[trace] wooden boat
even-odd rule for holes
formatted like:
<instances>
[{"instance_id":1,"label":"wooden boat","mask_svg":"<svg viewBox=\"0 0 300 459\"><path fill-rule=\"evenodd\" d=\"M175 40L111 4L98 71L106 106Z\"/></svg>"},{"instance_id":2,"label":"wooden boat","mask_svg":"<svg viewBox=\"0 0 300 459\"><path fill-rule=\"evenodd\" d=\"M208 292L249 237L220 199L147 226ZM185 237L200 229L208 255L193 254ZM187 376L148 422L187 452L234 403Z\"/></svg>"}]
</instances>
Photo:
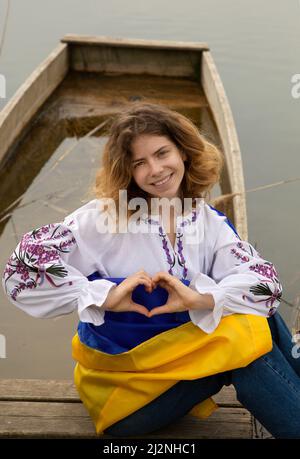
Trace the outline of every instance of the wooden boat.
<instances>
[{"instance_id":1,"label":"wooden boat","mask_svg":"<svg viewBox=\"0 0 300 459\"><path fill-rule=\"evenodd\" d=\"M244 178L239 143L230 107L219 75L207 43L122 39L94 36L66 35L58 46L33 72L0 113L0 194L1 198L0 221L3 228L18 205L29 187L65 137L71 134L81 138L90 134L91 130L100 131L107 119L133 100L143 100L164 104L189 116L202 131L222 149L227 163L220 184L219 194L244 193ZM232 220L243 240L248 239L245 194L239 194L229 199L211 201Z\"/></svg>"}]
</instances>

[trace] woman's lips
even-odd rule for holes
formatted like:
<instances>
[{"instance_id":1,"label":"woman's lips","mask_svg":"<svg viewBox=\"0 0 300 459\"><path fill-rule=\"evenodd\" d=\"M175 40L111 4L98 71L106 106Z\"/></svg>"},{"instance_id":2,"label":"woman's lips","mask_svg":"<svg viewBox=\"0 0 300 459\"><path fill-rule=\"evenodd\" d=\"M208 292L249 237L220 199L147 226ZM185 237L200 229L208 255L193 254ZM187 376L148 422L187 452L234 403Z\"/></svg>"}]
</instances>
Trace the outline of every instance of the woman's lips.
<instances>
[{"instance_id":1,"label":"woman's lips","mask_svg":"<svg viewBox=\"0 0 300 459\"><path fill-rule=\"evenodd\" d=\"M169 182L173 175L173 173L169 174L169 176L163 180L163 183L157 184L153 183L152 185L156 187L161 187L169 183Z\"/></svg>"}]
</instances>

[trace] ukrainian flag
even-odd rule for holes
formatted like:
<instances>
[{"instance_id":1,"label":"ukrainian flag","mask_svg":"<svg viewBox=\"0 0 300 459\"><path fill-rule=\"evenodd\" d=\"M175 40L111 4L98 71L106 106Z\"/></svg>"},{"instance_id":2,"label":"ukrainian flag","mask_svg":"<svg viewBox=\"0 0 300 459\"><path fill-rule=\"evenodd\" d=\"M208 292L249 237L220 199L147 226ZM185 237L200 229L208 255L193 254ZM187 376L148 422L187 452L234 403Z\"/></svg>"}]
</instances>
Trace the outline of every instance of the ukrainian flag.
<instances>
[{"instance_id":1,"label":"ukrainian flag","mask_svg":"<svg viewBox=\"0 0 300 459\"><path fill-rule=\"evenodd\" d=\"M74 372L75 383L80 397L93 421L98 435L102 434L105 429L149 403L181 380L191 380L245 366L272 349L272 339L267 319L258 315L235 314L223 318L215 331L208 335L191 322L188 311L157 315L150 318L135 312L113 312L105 311L105 323L99 326L88 323L79 322L78 330L72 341L73 357L77 363ZM133 292L132 297L135 302L145 305L149 309L165 304L168 294L166 290L158 286L151 294L145 291L144 285L140 285ZM216 403L210 398L198 404L189 413L202 419L208 417L217 407ZM97 272L87 278L91 281L102 278ZM125 278L105 278L118 284ZM181 280L188 286L189 281Z\"/></svg>"}]
</instances>

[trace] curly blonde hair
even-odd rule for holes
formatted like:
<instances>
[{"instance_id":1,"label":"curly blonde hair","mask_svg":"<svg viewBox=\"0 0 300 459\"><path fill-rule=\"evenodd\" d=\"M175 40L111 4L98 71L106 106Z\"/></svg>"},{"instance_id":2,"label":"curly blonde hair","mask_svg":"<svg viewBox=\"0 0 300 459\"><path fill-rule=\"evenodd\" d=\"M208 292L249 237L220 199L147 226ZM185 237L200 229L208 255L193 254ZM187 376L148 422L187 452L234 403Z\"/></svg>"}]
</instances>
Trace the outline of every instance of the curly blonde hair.
<instances>
[{"instance_id":1,"label":"curly blonde hair","mask_svg":"<svg viewBox=\"0 0 300 459\"><path fill-rule=\"evenodd\" d=\"M186 154L187 158L185 162L185 173L181 185L181 199L188 197L193 199L198 198L210 198L210 191L220 178L224 162L224 157L220 150L199 133L198 129L191 120L179 113L164 106L140 101L131 103L113 120L109 133L109 138L104 148L102 159L102 165L97 172L95 183L90 192L97 198L113 198L117 210L119 206L119 190L127 190L128 203L132 198L139 197L149 200L147 193L138 187L133 178L131 161L132 155L131 144L140 134L147 134L165 136L176 145L178 149ZM128 211L128 216L133 212Z\"/></svg>"}]
</instances>

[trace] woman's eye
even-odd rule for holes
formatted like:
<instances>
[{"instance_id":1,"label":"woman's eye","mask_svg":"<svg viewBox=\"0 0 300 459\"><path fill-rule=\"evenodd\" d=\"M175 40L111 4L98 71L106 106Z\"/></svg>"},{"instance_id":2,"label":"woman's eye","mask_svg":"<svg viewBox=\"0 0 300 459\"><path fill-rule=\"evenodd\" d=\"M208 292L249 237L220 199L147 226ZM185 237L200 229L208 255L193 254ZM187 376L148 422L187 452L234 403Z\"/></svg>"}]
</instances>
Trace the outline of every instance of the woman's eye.
<instances>
[{"instance_id":1,"label":"woman's eye","mask_svg":"<svg viewBox=\"0 0 300 459\"><path fill-rule=\"evenodd\" d=\"M144 164L142 163L138 163L134 165L134 169L135 168L138 166Z\"/></svg>"},{"instance_id":2,"label":"woman's eye","mask_svg":"<svg viewBox=\"0 0 300 459\"><path fill-rule=\"evenodd\" d=\"M164 155L169 152L166 151L162 151L157 154L160 156ZM144 164L144 162L139 162L141 163L136 163L134 166L135 169L137 167Z\"/></svg>"}]
</instances>

